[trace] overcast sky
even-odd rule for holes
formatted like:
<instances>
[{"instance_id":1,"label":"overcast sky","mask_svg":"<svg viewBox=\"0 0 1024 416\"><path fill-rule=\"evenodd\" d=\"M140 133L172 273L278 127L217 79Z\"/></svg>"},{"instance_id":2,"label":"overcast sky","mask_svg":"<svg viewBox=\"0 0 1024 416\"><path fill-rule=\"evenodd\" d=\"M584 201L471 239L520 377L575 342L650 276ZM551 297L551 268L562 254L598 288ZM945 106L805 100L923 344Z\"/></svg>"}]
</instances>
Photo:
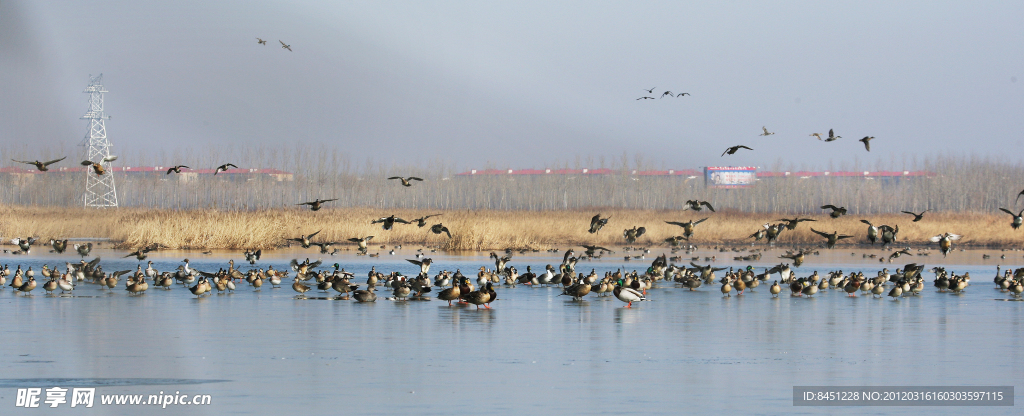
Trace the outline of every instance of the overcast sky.
<instances>
[{"instance_id":1,"label":"overcast sky","mask_svg":"<svg viewBox=\"0 0 1024 416\"><path fill-rule=\"evenodd\" d=\"M798 166L857 160L867 168L911 155L978 154L1019 164L1024 124L1024 2L785 2L409 1L405 2L15 1L0 0L0 142L74 150L86 132L87 95L82 93L90 74L104 73L108 130L116 152L258 145L269 148L323 144L345 150L356 162L367 158L419 164L441 157L468 169L491 163L499 167L540 168L558 161L640 154L661 166L683 168L711 165L770 166L781 158ZM844 138L826 144L807 135L832 129ZM726 147L741 144L755 149L720 158ZM659 96L667 90L691 96L636 101L641 96ZM875 135L870 154L856 139ZM760 138L762 124L777 134ZM281 48L278 39L292 46L293 53Z\"/></svg>"}]
</instances>

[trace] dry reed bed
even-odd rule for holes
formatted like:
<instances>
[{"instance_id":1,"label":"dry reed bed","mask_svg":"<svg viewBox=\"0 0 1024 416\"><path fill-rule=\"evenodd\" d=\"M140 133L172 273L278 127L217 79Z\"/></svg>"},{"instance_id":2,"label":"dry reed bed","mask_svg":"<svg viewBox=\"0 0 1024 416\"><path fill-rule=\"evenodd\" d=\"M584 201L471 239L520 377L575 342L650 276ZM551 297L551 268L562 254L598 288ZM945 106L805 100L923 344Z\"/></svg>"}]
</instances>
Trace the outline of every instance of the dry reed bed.
<instances>
[{"instance_id":1,"label":"dry reed bed","mask_svg":"<svg viewBox=\"0 0 1024 416\"><path fill-rule=\"evenodd\" d=\"M635 245L661 245L665 238L682 234L682 229L664 221L685 221L709 217L707 221L697 226L691 242L698 245L751 243L750 235L765 223L792 216L725 212L661 211L647 210L541 211L435 211L398 209L387 211L371 208L324 209L318 212L294 208L256 211L179 210L51 208L0 206L0 236L7 245L13 237L37 236L44 240L51 238L110 238L121 248L139 247L154 243L166 248L214 249L273 248L282 246L286 239L323 230L314 241L335 241L348 246L347 238L374 235L373 244L398 244L432 246L447 250L489 250L578 246L584 244L610 247L623 245L622 229L643 225L648 231ZM785 231L780 244L817 244L825 240L811 232L811 228L826 232L838 231L856 237L841 241L842 246L866 242L867 226L858 220L865 218L875 224L900 225L899 245L924 245L929 237L946 232L965 235L959 245L1020 247L1024 230L1013 230L1009 225L1011 218L1007 214L928 213L922 221L914 223L909 215L850 215L835 219L822 215L809 216L818 221L801 223L795 231ZM428 220L428 225L441 222L451 230L453 238L430 233L429 228L398 224L388 232L369 222L389 213L410 220L427 214L444 214ZM590 217L599 212L612 219L599 234L587 234Z\"/></svg>"}]
</instances>

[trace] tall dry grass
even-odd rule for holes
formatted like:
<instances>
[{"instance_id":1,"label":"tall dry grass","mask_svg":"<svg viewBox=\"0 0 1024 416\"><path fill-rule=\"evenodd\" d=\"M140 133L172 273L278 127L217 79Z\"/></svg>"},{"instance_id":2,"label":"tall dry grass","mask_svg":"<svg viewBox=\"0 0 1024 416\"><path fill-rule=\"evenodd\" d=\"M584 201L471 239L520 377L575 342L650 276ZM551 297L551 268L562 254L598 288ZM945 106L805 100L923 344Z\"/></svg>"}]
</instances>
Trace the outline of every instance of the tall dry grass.
<instances>
[{"instance_id":1,"label":"tall dry grass","mask_svg":"<svg viewBox=\"0 0 1024 416\"><path fill-rule=\"evenodd\" d=\"M110 238L121 248L139 247L155 243L167 248L215 249L274 248L286 244L286 239L323 230L314 240L339 242L339 247L355 246L346 239L373 235L370 253L376 245L420 245L455 251L464 250L541 249L589 244L611 248L625 244L621 231L634 226L644 226L649 231L635 243L640 246L662 245L664 239L682 233L682 229L664 221L685 221L709 217L707 221L697 226L691 243L699 245L748 244L754 242L748 236L766 222L773 222L785 216L731 211L714 213L672 210L577 210L537 211L380 209L370 208L326 208L316 212L298 208L248 211L123 209L102 209L0 206L0 235L7 245L12 237L37 236L44 240L52 238ZM875 224L900 225L899 245L925 245L929 237L946 232L964 235L961 245L1020 247L1024 230L1011 230L1009 214L928 213L922 221L914 223L909 215L849 215L834 220L822 214L809 216L818 221L801 223L795 231L785 231L778 244L814 245L825 241L809 229L855 235L854 239L843 240L840 245L863 244L866 240L867 226L858 221L865 218ZM444 214L428 221L428 225L441 222L452 231L452 239L412 225L397 225L388 232L369 221L390 214L409 220L428 214ZM598 212L612 219L599 234L588 234L589 219Z\"/></svg>"}]
</instances>

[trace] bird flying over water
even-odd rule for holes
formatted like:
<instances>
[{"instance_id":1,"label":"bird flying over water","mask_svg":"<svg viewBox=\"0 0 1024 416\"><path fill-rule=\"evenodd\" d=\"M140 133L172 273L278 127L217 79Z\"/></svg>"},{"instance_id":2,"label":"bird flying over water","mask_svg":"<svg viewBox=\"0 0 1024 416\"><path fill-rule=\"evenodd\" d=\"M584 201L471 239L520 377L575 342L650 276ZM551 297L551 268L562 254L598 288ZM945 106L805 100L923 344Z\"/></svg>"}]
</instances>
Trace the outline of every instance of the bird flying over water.
<instances>
[{"instance_id":1,"label":"bird flying over water","mask_svg":"<svg viewBox=\"0 0 1024 416\"><path fill-rule=\"evenodd\" d=\"M62 156L62 158L44 162L37 161L20 161L12 159L12 161L19 163L29 164L35 166L40 172L44 172L48 171L48 165L50 165L63 160L67 158Z\"/></svg>"},{"instance_id":2,"label":"bird flying over water","mask_svg":"<svg viewBox=\"0 0 1024 416\"><path fill-rule=\"evenodd\" d=\"M1021 227L1022 223L1024 223L1024 208L1019 213L1015 214L1011 211L1005 208L998 208L1002 211L1013 216L1013 220L1010 226L1014 229L1017 229Z\"/></svg>"},{"instance_id":3,"label":"bird flying over water","mask_svg":"<svg viewBox=\"0 0 1024 416\"><path fill-rule=\"evenodd\" d=\"M431 214L433 215L429 215L415 219L414 219L409 222L417 224L417 226L423 228L426 224L426 220L430 218L436 216L440 216L444 214Z\"/></svg>"},{"instance_id":4,"label":"bird flying over water","mask_svg":"<svg viewBox=\"0 0 1024 416\"><path fill-rule=\"evenodd\" d=\"M837 232L829 233L822 232L811 228L811 231L827 239L826 246L827 248L832 249L838 240L853 237L848 235L841 235Z\"/></svg>"},{"instance_id":5,"label":"bird flying over water","mask_svg":"<svg viewBox=\"0 0 1024 416\"><path fill-rule=\"evenodd\" d=\"M755 150L753 149L743 145L739 145L737 146L733 146L726 149L721 156L723 156L727 154L731 155L735 154L738 150L742 148L742 149Z\"/></svg>"},{"instance_id":6,"label":"bird flying over water","mask_svg":"<svg viewBox=\"0 0 1024 416\"><path fill-rule=\"evenodd\" d=\"M599 214L598 214L591 218L590 227L588 232L592 234L599 232L601 228L607 224L610 217L607 217L602 219Z\"/></svg>"},{"instance_id":7,"label":"bird flying over water","mask_svg":"<svg viewBox=\"0 0 1024 416\"><path fill-rule=\"evenodd\" d=\"M289 50L290 52L292 51L290 47L291 46L284 43L284 42L279 40L282 46L282 48Z\"/></svg>"},{"instance_id":8,"label":"bird flying over water","mask_svg":"<svg viewBox=\"0 0 1024 416\"><path fill-rule=\"evenodd\" d=\"M371 221L371 224L383 223L383 230L390 230L395 223L410 224L410 222L392 215L387 217L382 217L376 220Z\"/></svg>"},{"instance_id":9,"label":"bird flying over water","mask_svg":"<svg viewBox=\"0 0 1024 416\"><path fill-rule=\"evenodd\" d=\"M439 223L432 226L431 225L430 231L434 233L435 234L439 234L443 233L447 234L448 238L452 238L452 237L448 228L442 225L444 224L440 223Z\"/></svg>"},{"instance_id":10,"label":"bird flying over water","mask_svg":"<svg viewBox=\"0 0 1024 416\"><path fill-rule=\"evenodd\" d=\"M285 239L288 241L295 241L301 244L303 248L309 248L312 244L311 239L323 230L319 230L307 236L303 235L297 238L293 238Z\"/></svg>"}]
</instances>

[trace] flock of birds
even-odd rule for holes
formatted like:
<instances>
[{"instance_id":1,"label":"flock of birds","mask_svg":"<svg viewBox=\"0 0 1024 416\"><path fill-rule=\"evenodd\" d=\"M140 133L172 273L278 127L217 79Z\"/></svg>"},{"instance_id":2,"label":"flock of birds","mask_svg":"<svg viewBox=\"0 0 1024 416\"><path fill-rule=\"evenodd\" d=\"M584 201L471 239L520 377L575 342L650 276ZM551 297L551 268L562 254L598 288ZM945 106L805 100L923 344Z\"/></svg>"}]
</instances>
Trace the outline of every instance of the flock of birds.
<instances>
[{"instance_id":1,"label":"flock of birds","mask_svg":"<svg viewBox=\"0 0 1024 416\"><path fill-rule=\"evenodd\" d=\"M843 137L835 135L833 129L830 129L827 136L823 140L822 133L811 133L809 137L815 137L819 140L825 142L833 142ZM725 150L721 156L732 155L741 149L754 150L754 149L744 145L730 146ZM876 138L873 136L865 136L857 141L863 143L866 150L870 152L870 141ZM664 91L659 98L689 96L689 93L685 93L675 94L671 91ZM776 134L774 132L769 132L766 126L762 126L762 132L759 136L765 137ZM652 96L643 96L635 100L655 100L656 98ZM644 89L648 94L653 94L656 88Z\"/></svg>"}]
</instances>

